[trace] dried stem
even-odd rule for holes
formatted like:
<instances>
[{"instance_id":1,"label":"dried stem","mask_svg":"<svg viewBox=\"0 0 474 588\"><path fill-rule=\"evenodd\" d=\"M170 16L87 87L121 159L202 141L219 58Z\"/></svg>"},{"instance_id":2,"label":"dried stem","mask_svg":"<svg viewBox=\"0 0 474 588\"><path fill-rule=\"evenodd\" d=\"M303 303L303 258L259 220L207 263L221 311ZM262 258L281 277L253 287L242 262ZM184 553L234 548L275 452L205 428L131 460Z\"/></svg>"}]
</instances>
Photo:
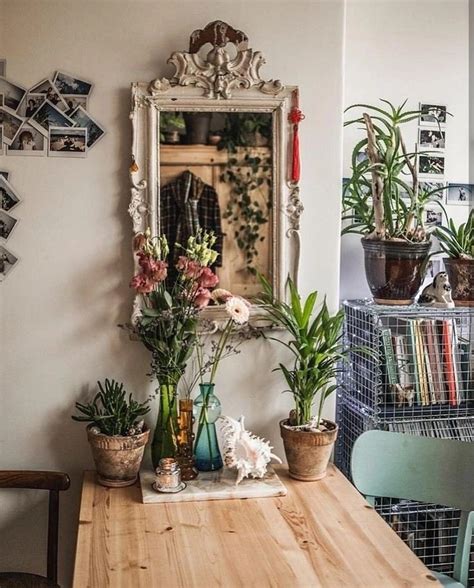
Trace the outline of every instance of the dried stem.
<instances>
[{"instance_id":1,"label":"dried stem","mask_svg":"<svg viewBox=\"0 0 474 588\"><path fill-rule=\"evenodd\" d=\"M367 155L371 165L372 187L375 229L366 239L380 240L385 238L384 212L383 193L383 179L379 169L380 163L380 158L377 147L376 140L376 136L371 117L368 113L364 113L363 117L367 130L368 141L367 150Z\"/></svg>"}]
</instances>

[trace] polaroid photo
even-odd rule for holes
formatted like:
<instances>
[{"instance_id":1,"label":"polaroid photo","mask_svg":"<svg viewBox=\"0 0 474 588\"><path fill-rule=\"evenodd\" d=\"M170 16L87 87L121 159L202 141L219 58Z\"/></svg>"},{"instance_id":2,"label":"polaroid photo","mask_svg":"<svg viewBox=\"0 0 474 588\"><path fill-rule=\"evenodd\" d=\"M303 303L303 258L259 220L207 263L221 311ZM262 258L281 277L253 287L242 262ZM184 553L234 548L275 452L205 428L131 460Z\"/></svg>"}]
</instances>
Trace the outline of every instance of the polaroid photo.
<instances>
[{"instance_id":1,"label":"polaroid photo","mask_svg":"<svg viewBox=\"0 0 474 588\"><path fill-rule=\"evenodd\" d=\"M457 184L449 183L446 192L446 198L445 203L448 204L465 205L474 204L474 185L468 184Z\"/></svg>"},{"instance_id":2,"label":"polaroid photo","mask_svg":"<svg viewBox=\"0 0 474 588\"><path fill-rule=\"evenodd\" d=\"M45 94L33 94L29 93L25 95L25 96L17 111L18 115L28 119L32 117L38 109L45 101Z\"/></svg>"},{"instance_id":3,"label":"polaroid photo","mask_svg":"<svg viewBox=\"0 0 474 588\"><path fill-rule=\"evenodd\" d=\"M68 110L68 106L56 87L50 79L45 79L29 90L28 94L40 94L49 101L60 110L64 112Z\"/></svg>"},{"instance_id":4,"label":"polaroid photo","mask_svg":"<svg viewBox=\"0 0 474 588\"><path fill-rule=\"evenodd\" d=\"M440 155L428 155L419 155L419 174L427 176L443 176L445 172L445 157Z\"/></svg>"},{"instance_id":5,"label":"polaroid photo","mask_svg":"<svg viewBox=\"0 0 474 588\"><path fill-rule=\"evenodd\" d=\"M420 111L420 126L424 126L428 125L433 126L442 127L446 124L447 118L447 108L445 105L441 105L429 103L420 103L419 109Z\"/></svg>"},{"instance_id":6,"label":"polaroid photo","mask_svg":"<svg viewBox=\"0 0 474 588\"><path fill-rule=\"evenodd\" d=\"M8 214L4 211L0 209L0 239L7 240L10 236L12 232L18 221L18 220Z\"/></svg>"},{"instance_id":7,"label":"polaroid photo","mask_svg":"<svg viewBox=\"0 0 474 588\"><path fill-rule=\"evenodd\" d=\"M87 110L88 100L88 96L76 95L62 95L63 99L64 99L68 106L68 110L66 112L67 115L70 115L79 105L85 110Z\"/></svg>"},{"instance_id":8,"label":"polaroid photo","mask_svg":"<svg viewBox=\"0 0 474 588\"><path fill-rule=\"evenodd\" d=\"M8 80L4 77L0 77L0 93L3 94L3 98L4 106L9 108L14 111L16 111L23 99L27 91L25 88L19 85Z\"/></svg>"},{"instance_id":9,"label":"polaroid photo","mask_svg":"<svg viewBox=\"0 0 474 588\"><path fill-rule=\"evenodd\" d=\"M53 80L56 87L61 94L70 95L90 95L93 85L91 82L86 81L64 72L58 71Z\"/></svg>"},{"instance_id":10,"label":"polaroid photo","mask_svg":"<svg viewBox=\"0 0 474 588\"><path fill-rule=\"evenodd\" d=\"M425 220L424 218L425 225L433 227L434 226L441 226L443 218L442 215L443 214L441 210L431 209L425 209Z\"/></svg>"},{"instance_id":11,"label":"polaroid photo","mask_svg":"<svg viewBox=\"0 0 474 588\"><path fill-rule=\"evenodd\" d=\"M0 77L4 77L6 76L6 72L7 60L4 58L0 58Z\"/></svg>"},{"instance_id":12,"label":"polaroid photo","mask_svg":"<svg viewBox=\"0 0 474 588\"><path fill-rule=\"evenodd\" d=\"M5 171L0 171L0 176L4 178L8 181L9 177L9 172Z\"/></svg>"},{"instance_id":13,"label":"polaroid photo","mask_svg":"<svg viewBox=\"0 0 474 588\"><path fill-rule=\"evenodd\" d=\"M3 142L7 145L11 145L23 123L24 119L20 117L13 111L5 107L0 107L0 126L3 126Z\"/></svg>"},{"instance_id":14,"label":"polaroid photo","mask_svg":"<svg viewBox=\"0 0 474 588\"><path fill-rule=\"evenodd\" d=\"M419 128L419 141L418 141L420 149L445 149L446 144L445 137L445 130L441 130L437 128Z\"/></svg>"},{"instance_id":15,"label":"polaroid photo","mask_svg":"<svg viewBox=\"0 0 474 588\"><path fill-rule=\"evenodd\" d=\"M47 154L47 137L44 130L39 130L27 122L25 122L20 129L15 139L7 149L7 155L10 156L43 156Z\"/></svg>"},{"instance_id":16,"label":"polaroid photo","mask_svg":"<svg viewBox=\"0 0 474 588\"><path fill-rule=\"evenodd\" d=\"M4 247L5 246L0 245L0 282L3 281L19 261L18 257L13 254Z\"/></svg>"},{"instance_id":17,"label":"polaroid photo","mask_svg":"<svg viewBox=\"0 0 474 588\"><path fill-rule=\"evenodd\" d=\"M69 116L74 123L74 127L87 128L88 133L87 135L88 139L87 148L90 149L105 135L105 130L80 106Z\"/></svg>"},{"instance_id":18,"label":"polaroid photo","mask_svg":"<svg viewBox=\"0 0 474 588\"><path fill-rule=\"evenodd\" d=\"M46 100L29 120L31 124L41 132L45 132L48 133L50 127L70 127L74 126L74 121L54 106L49 100Z\"/></svg>"},{"instance_id":19,"label":"polaroid photo","mask_svg":"<svg viewBox=\"0 0 474 588\"><path fill-rule=\"evenodd\" d=\"M0 209L8 212L12 210L20 203L20 199L18 195L15 191L12 185L9 183L8 178L2 174L6 174L8 177L8 172L0 172Z\"/></svg>"},{"instance_id":20,"label":"polaroid photo","mask_svg":"<svg viewBox=\"0 0 474 588\"><path fill-rule=\"evenodd\" d=\"M58 128L50 127L49 132L49 148L48 155L52 157L85 157L87 152L87 128L71 127Z\"/></svg>"}]
</instances>

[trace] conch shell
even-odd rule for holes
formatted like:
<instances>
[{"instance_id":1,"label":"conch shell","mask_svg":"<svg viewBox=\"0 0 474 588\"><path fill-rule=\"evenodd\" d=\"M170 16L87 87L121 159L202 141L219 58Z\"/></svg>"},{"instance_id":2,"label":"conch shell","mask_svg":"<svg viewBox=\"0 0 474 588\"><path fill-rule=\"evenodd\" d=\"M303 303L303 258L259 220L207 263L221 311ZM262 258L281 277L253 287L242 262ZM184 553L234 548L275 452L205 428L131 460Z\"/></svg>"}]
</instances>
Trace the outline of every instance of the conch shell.
<instances>
[{"instance_id":1,"label":"conch shell","mask_svg":"<svg viewBox=\"0 0 474 588\"><path fill-rule=\"evenodd\" d=\"M224 462L227 467L237 469L238 473L236 483L237 486L245 477L262 478L265 474L267 469L267 465L272 458L282 464L282 460L271 452L273 448L267 441L246 430L244 426L244 416L240 417L239 421L227 416L221 417L223 424L221 431L224 443Z\"/></svg>"}]
</instances>

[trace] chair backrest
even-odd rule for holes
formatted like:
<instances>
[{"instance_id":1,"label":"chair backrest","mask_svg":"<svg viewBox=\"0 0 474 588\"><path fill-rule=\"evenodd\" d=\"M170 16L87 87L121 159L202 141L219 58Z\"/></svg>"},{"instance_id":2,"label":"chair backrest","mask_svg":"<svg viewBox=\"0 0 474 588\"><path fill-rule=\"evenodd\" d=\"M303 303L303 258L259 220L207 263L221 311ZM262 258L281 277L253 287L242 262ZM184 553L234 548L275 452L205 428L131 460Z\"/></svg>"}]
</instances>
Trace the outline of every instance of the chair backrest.
<instances>
[{"instance_id":1,"label":"chair backrest","mask_svg":"<svg viewBox=\"0 0 474 588\"><path fill-rule=\"evenodd\" d=\"M0 470L0 488L21 488L49 490L48 532L47 555L47 578L57 584L58 533L59 521L59 491L63 491L68 489L70 485L70 480L68 475L60 472L40 471L11 471Z\"/></svg>"},{"instance_id":2,"label":"chair backrest","mask_svg":"<svg viewBox=\"0 0 474 588\"><path fill-rule=\"evenodd\" d=\"M470 514L474 509L474 443L453 440L437 439L412 435L373 430L362 434L355 442L351 458L351 471L354 484L361 493L369 497L387 497L411 500L453 507L463 511L456 550L455 571L456 579L467 585L470 544L474 516Z\"/></svg>"}]
</instances>

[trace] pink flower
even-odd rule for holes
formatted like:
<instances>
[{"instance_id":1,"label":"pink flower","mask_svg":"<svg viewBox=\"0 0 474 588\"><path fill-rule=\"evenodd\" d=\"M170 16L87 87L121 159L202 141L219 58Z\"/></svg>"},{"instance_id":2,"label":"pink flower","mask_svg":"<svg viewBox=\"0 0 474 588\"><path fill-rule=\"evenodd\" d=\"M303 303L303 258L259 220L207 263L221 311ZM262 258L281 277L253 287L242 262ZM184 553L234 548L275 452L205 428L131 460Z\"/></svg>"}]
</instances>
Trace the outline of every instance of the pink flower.
<instances>
[{"instance_id":1,"label":"pink flower","mask_svg":"<svg viewBox=\"0 0 474 588\"><path fill-rule=\"evenodd\" d=\"M154 283L152 279L148 276L143 273L135 275L132 279L130 283L130 287L135 289L138 292L143 294L146 293L150 293L154 287Z\"/></svg>"},{"instance_id":2,"label":"pink flower","mask_svg":"<svg viewBox=\"0 0 474 588\"><path fill-rule=\"evenodd\" d=\"M184 256L180 256L176 265L176 267L186 278L191 279L197 279L201 275L203 268L197 261L191 260Z\"/></svg>"},{"instance_id":3,"label":"pink flower","mask_svg":"<svg viewBox=\"0 0 474 588\"><path fill-rule=\"evenodd\" d=\"M208 267L203 267L198 280L199 285L204 288L214 288L218 284L219 280L218 276Z\"/></svg>"},{"instance_id":4,"label":"pink flower","mask_svg":"<svg viewBox=\"0 0 474 588\"><path fill-rule=\"evenodd\" d=\"M202 309L206 307L209 303L211 299L211 292L207 288L199 287L196 291L194 298L194 304L198 309Z\"/></svg>"},{"instance_id":5,"label":"pink flower","mask_svg":"<svg viewBox=\"0 0 474 588\"><path fill-rule=\"evenodd\" d=\"M137 254L139 259L139 264L142 269L143 273L156 282L161 282L166 279L167 273L167 263L161 260L157 260L151 256L141 252Z\"/></svg>"}]
</instances>

